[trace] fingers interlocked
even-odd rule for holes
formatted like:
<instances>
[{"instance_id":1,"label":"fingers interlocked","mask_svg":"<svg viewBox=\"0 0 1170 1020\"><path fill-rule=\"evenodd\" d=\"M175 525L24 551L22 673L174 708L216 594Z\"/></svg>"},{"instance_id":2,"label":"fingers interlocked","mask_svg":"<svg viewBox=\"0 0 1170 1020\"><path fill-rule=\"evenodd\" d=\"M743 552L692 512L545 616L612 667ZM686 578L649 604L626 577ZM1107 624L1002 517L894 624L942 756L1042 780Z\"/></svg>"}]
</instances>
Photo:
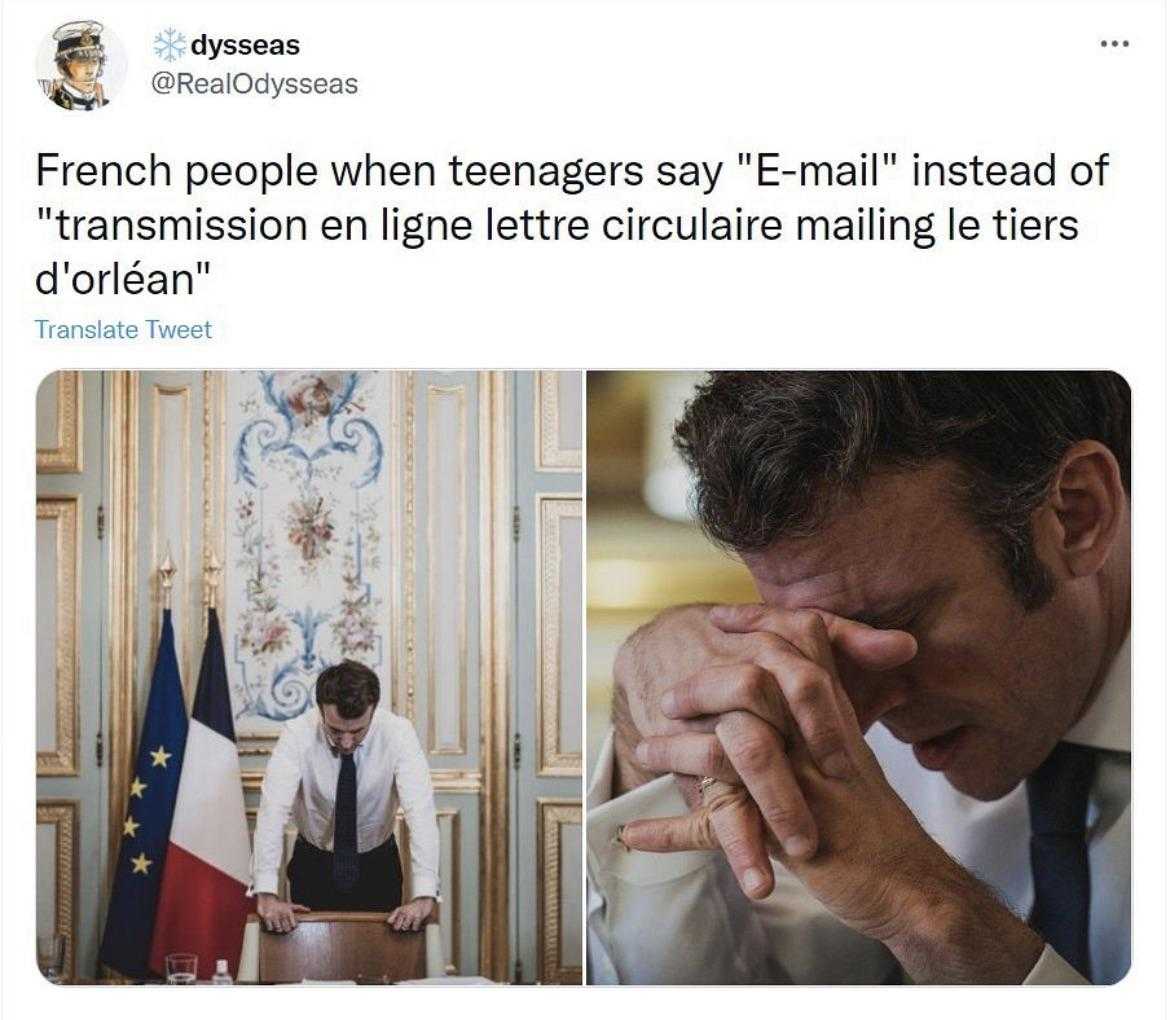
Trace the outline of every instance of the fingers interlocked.
<instances>
[{"instance_id":1,"label":"fingers interlocked","mask_svg":"<svg viewBox=\"0 0 1170 1020\"><path fill-rule=\"evenodd\" d=\"M790 857L811 858L817 846L817 828L795 777L781 737L775 728L747 711L731 711L721 717L716 733L727 755L758 808L766 829Z\"/></svg>"},{"instance_id":2,"label":"fingers interlocked","mask_svg":"<svg viewBox=\"0 0 1170 1020\"><path fill-rule=\"evenodd\" d=\"M737 642L730 651L743 654L742 661L713 663L663 693L659 709L668 719L692 724L687 732L648 738L635 751L641 764L655 771L713 778L700 806L688 816L632 822L624 826L620 839L628 848L661 852L722 849L745 893L756 899L771 893L773 877L765 840L774 840L785 856L802 861L815 855L818 844L818 830L794 771L793 761L815 764L817 772L831 780L851 780L865 771L868 755L855 712L837 674L834 649L863 669L881 671L898 667L916 655L917 643L905 632L879 630L818 610L782 610L767 606L724 606L711 609L710 621Z\"/></svg>"}]
</instances>

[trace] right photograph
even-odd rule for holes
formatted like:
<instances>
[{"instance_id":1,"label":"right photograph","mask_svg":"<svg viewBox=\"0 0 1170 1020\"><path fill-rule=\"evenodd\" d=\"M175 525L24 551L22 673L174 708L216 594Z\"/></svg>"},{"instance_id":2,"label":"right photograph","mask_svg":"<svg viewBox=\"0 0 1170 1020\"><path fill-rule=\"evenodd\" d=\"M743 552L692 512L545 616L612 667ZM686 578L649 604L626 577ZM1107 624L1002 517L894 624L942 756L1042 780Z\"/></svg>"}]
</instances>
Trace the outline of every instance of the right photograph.
<instances>
[{"instance_id":1,"label":"right photograph","mask_svg":"<svg viewBox=\"0 0 1170 1020\"><path fill-rule=\"evenodd\" d=\"M1129 385L1113 372L716 371L712 372L589 372L587 379L587 982L597 984L1114 984L1126 976L1131 958L1131 426Z\"/></svg>"}]
</instances>

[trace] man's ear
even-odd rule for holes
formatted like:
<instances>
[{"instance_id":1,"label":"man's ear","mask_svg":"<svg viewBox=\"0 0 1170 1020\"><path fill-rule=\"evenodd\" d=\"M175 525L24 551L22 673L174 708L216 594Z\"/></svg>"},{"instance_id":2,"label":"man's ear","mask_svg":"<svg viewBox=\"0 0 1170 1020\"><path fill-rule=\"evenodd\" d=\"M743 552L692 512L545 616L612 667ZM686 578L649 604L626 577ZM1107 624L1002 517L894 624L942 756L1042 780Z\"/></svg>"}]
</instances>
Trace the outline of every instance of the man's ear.
<instances>
[{"instance_id":1,"label":"man's ear","mask_svg":"<svg viewBox=\"0 0 1170 1020\"><path fill-rule=\"evenodd\" d=\"M1128 521L1127 499L1116 457L1105 445L1095 440L1083 440L1071 446L1062 459L1053 478L1047 501L1038 509L1034 523L1039 557L1058 575L1069 579L1090 576L1098 572L1107 561Z\"/></svg>"}]
</instances>

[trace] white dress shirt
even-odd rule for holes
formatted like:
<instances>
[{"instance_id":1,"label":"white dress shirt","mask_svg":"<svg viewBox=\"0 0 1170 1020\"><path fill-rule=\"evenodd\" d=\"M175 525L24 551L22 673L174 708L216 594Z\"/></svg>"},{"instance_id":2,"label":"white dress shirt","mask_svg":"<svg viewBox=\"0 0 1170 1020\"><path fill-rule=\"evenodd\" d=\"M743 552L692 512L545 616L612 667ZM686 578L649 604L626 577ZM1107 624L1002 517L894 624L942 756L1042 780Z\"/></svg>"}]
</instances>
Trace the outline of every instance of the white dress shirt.
<instances>
[{"instance_id":1,"label":"white dress shirt","mask_svg":"<svg viewBox=\"0 0 1170 1020\"><path fill-rule=\"evenodd\" d=\"M411 722L386 710L375 710L368 732L354 753L357 789L357 840L359 853L369 852L388 840L393 833L397 811L400 804L409 828L412 889L414 896L439 897L439 836L429 767ZM314 708L285 725L266 769L254 838L252 869L254 893L277 893L285 830L290 813L301 837L321 850L333 851L336 790L341 760L326 739L319 710Z\"/></svg>"},{"instance_id":2,"label":"white dress shirt","mask_svg":"<svg viewBox=\"0 0 1170 1020\"><path fill-rule=\"evenodd\" d=\"M615 840L618 826L637 819L685 814L688 810L672 776L664 776L614 799L612 733L602 750L587 798L587 910L589 975L593 983L722 983L877 984L903 980L897 962L884 946L851 930L830 914L781 866L775 863L776 889L765 901L751 902L742 894L721 852L629 853ZM1091 974L1094 983L1111 984L1125 976L1130 962L1130 646L1126 637L1093 704L1064 739L1102 750L1090 796L1087 831L1091 889L1089 931ZM1026 919L1033 903L1028 805L1024 783L997 802L981 802L956 791L941 774L921 769L907 746L876 725L867 737L889 780L931 836L972 873L996 890L1013 911ZM1081 983L1084 979L1047 946L1025 983Z\"/></svg>"}]
</instances>

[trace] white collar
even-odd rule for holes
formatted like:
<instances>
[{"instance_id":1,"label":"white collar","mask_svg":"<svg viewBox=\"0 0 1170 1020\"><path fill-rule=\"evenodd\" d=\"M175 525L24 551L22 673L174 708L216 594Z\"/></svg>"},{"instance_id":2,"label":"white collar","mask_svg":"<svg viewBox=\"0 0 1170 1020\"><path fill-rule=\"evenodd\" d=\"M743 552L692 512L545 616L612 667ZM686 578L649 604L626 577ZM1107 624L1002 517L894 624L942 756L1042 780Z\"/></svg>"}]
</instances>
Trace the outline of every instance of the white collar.
<instances>
[{"instance_id":1,"label":"white collar","mask_svg":"<svg viewBox=\"0 0 1170 1020\"><path fill-rule=\"evenodd\" d=\"M1063 737L1065 741L1104 750L1131 752L1131 654L1130 637L1128 633L1111 663L1102 686L1084 714Z\"/></svg>"},{"instance_id":2,"label":"white collar","mask_svg":"<svg viewBox=\"0 0 1170 1020\"><path fill-rule=\"evenodd\" d=\"M72 98L82 101L96 101L97 96L96 89L88 93L83 92L77 89L70 83L68 79L62 79L62 87Z\"/></svg>"}]
</instances>

